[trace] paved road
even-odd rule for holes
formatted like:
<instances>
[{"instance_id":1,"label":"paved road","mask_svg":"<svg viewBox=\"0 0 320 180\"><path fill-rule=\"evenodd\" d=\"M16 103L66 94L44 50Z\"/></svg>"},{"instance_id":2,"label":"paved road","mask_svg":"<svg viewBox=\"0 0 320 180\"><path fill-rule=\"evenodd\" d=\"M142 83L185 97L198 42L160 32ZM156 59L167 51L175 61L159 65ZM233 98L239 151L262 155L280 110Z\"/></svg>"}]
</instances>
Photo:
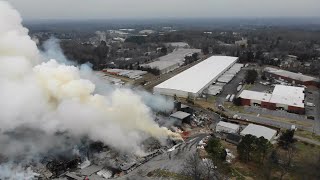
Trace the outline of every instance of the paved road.
<instances>
[{"instance_id":1,"label":"paved road","mask_svg":"<svg viewBox=\"0 0 320 180\"><path fill-rule=\"evenodd\" d=\"M310 96L311 95L307 93L307 98L306 100L311 102L314 103L315 107L311 108L312 110L312 114L315 118L314 123L314 130L316 134L320 134L320 90L316 89L312 90L308 88L307 91L311 91L312 93L312 101L308 96ZM308 114L310 112L307 112L307 116ZM311 107L306 107L309 108Z\"/></svg>"},{"instance_id":2,"label":"paved road","mask_svg":"<svg viewBox=\"0 0 320 180\"><path fill-rule=\"evenodd\" d=\"M252 106L245 106L244 109L246 113L251 114L251 113L263 115L267 115L277 117L286 118L284 119L289 119L306 122L306 123L313 124L313 120L308 120L305 115L301 115L287 112L288 111L276 110L271 110L264 108Z\"/></svg>"},{"instance_id":3,"label":"paved road","mask_svg":"<svg viewBox=\"0 0 320 180\"><path fill-rule=\"evenodd\" d=\"M305 142L316 145L320 146L320 142L318 141L307 138L302 137L298 136L295 135L294 138L300 141Z\"/></svg>"},{"instance_id":4,"label":"paved road","mask_svg":"<svg viewBox=\"0 0 320 180\"><path fill-rule=\"evenodd\" d=\"M252 115L240 113L237 113L238 115L242 117L242 119L247 119L251 121L258 122L275 126L281 128L286 129L290 129L292 124L293 123L282 122L278 121L268 118L259 116L258 118L256 115ZM298 125L296 125L297 128L305 130L312 132L313 130L313 128L311 127L309 128L304 126Z\"/></svg>"}]
</instances>

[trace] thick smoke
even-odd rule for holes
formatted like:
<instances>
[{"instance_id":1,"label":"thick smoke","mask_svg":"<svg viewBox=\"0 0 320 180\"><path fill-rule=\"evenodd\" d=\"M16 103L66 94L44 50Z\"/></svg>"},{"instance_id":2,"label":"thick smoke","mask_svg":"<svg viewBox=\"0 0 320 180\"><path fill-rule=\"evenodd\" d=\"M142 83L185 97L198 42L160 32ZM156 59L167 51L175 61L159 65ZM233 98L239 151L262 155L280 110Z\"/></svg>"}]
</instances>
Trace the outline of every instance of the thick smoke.
<instances>
[{"instance_id":1,"label":"thick smoke","mask_svg":"<svg viewBox=\"0 0 320 180\"><path fill-rule=\"evenodd\" d=\"M47 59L54 59L58 62L67 65L76 65L76 63L72 61L68 60L62 51L62 50L59 43L60 41L54 37L51 37L51 38L44 42L43 46L44 50L42 53L46 60Z\"/></svg>"},{"instance_id":2,"label":"thick smoke","mask_svg":"<svg viewBox=\"0 0 320 180\"><path fill-rule=\"evenodd\" d=\"M61 62L53 59L43 61L34 41L28 35L28 30L21 25L21 19L19 13L6 2L0 1L0 90L0 153L7 157L25 156L44 153L50 149L70 143L63 139L58 134L67 134L70 139L76 141L83 137L88 137L92 140L102 142L109 146L121 151L139 154L144 153L139 144L146 138L152 136L164 142L166 138L181 138L164 127L159 127L153 120L151 109L144 102L152 102L150 95L138 94L128 89L117 89L108 85L98 86L94 83L100 83L88 66L84 65L80 68L66 64L63 54L56 55L61 50L49 50L54 44L48 43L46 49L47 57L63 58ZM156 100L163 103L167 107L163 108L153 103L146 103L157 110L167 110L171 108L170 102L157 97ZM104 86L107 92L98 94L96 92L104 92Z\"/></svg>"},{"instance_id":3,"label":"thick smoke","mask_svg":"<svg viewBox=\"0 0 320 180\"><path fill-rule=\"evenodd\" d=\"M35 179L33 178L39 174L33 172L30 168L25 169L18 165L9 164L3 165L0 164L0 179L17 180L30 180Z\"/></svg>"}]
</instances>

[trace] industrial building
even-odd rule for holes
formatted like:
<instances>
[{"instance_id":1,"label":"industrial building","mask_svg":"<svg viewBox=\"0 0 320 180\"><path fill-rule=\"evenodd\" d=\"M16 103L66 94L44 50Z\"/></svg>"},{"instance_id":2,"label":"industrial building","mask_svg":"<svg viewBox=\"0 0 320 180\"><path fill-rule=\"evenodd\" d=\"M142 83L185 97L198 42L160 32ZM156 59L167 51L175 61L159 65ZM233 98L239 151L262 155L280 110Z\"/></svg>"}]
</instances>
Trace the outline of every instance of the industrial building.
<instances>
[{"instance_id":1,"label":"industrial building","mask_svg":"<svg viewBox=\"0 0 320 180\"><path fill-rule=\"evenodd\" d=\"M241 136L244 136L248 134L258 137L258 138L263 137L268 140L271 141L273 140L277 133L277 131L273 129L258 125L253 124L249 124L248 126L243 129L240 133Z\"/></svg>"},{"instance_id":2,"label":"industrial building","mask_svg":"<svg viewBox=\"0 0 320 180\"><path fill-rule=\"evenodd\" d=\"M142 78L143 75L147 74L147 71L135 70L118 69L103 69L103 72L108 74L120 76L126 77L132 79L138 79Z\"/></svg>"},{"instance_id":3,"label":"industrial building","mask_svg":"<svg viewBox=\"0 0 320 180\"><path fill-rule=\"evenodd\" d=\"M234 133L235 134L239 132L240 126L236 124L232 123L224 122L225 121L221 121L217 123L216 128L216 132Z\"/></svg>"},{"instance_id":4,"label":"industrial building","mask_svg":"<svg viewBox=\"0 0 320 180\"><path fill-rule=\"evenodd\" d=\"M201 49L184 49L180 48L182 49L178 49L164 56L162 56L158 58L154 61L150 63L139 65L142 67L147 67L159 69L161 74L167 73L181 66L184 62L186 56L191 55L195 53L201 53Z\"/></svg>"},{"instance_id":5,"label":"industrial building","mask_svg":"<svg viewBox=\"0 0 320 180\"><path fill-rule=\"evenodd\" d=\"M304 89L303 87L299 87L280 85L275 85L275 87L272 93L273 94L263 92L259 92L246 90L243 90L238 97L242 98L241 99L241 103L242 105L253 106L261 106L261 107L273 110L279 109L294 113L303 114L305 113L305 106L304 102L305 96Z\"/></svg>"},{"instance_id":6,"label":"industrial building","mask_svg":"<svg viewBox=\"0 0 320 180\"><path fill-rule=\"evenodd\" d=\"M172 119L176 121L175 124L176 125L180 126L183 123L190 123L190 120L191 114L181 111L178 111L170 115L170 119Z\"/></svg>"},{"instance_id":7,"label":"industrial building","mask_svg":"<svg viewBox=\"0 0 320 180\"><path fill-rule=\"evenodd\" d=\"M223 56L211 56L211 57L203 61L184 71L177 75L158 85L154 87L154 93L159 94L171 96L177 95L176 96L185 98L190 97L194 98L199 96L203 90L207 88L235 64L238 59L237 57Z\"/></svg>"},{"instance_id":8,"label":"industrial building","mask_svg":"<svg viewBox=\"0 0 320 180\"><path fill-rule=\"evenodd\" d=\"M302 73L296 73L280 69L278 69L270 67L266 67L264 70L265 76L270 79L272 78L275 79L282 81L285 81L292 84L297 84L307 86L314 86L320 88L320 80L317 78L301 74Z\"/></svg>"}]
</instances>

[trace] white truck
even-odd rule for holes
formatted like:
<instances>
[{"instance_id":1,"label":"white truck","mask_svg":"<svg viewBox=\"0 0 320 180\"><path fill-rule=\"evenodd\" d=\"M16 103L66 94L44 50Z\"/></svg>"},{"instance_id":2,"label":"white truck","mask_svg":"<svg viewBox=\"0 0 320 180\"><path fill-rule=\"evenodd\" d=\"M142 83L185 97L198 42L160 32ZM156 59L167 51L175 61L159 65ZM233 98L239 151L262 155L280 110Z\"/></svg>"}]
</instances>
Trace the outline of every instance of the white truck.
<instances>
[{"instance_id":1,"label":"white truck","mask_svg":"<svg viewBox=\"0 0 320 180\"><path fill-rule=\"evenodd\" d=\"M233 101L235 97L235 94L232 94L229 100L230 102L234 102Z\"/></svg>"},{"instance_id":2,"label":"white truck","mask_svg":"<svg viewBox=\"0 0 320 180\"><path fill-rule=\"evenodd\" d=\"M238 92L242 89L242 85L239 85L237 88L237 92Z\"/></svg>"},{"instance_id":3,"label":"white truck","mask_svg":"<svg viewBox=\"0 0 320 180\"><path fill-rule=\"evenodd\" d=\"M229 101L229 99L231 96L229 93L226 97L226 101Z\"/></svg>"}]
</instances>

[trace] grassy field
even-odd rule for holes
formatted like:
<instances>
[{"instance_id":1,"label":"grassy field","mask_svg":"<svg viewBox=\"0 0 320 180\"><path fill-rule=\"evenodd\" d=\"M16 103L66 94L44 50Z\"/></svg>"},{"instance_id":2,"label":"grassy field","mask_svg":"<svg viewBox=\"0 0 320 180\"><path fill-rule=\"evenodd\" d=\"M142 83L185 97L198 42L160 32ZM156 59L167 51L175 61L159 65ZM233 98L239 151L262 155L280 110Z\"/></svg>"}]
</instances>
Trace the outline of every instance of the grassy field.
<instances>
[{"instance_id":1,"label":"grassy field","mask_svg":"<svg viewBox=\"0 0 320 180\"><path fill-rule=\"evenodd\" d=\"M295 133L296 135L310 139L316 140L320 142L320 136L312 133L312 132L301 130L298 129Z\"/></svg>"},{"instance_id":2,"label":"grassy field","mask_svg":"<svg viewBox=\"0 0 320 180\"><path fill-rule=\"evenodd\" d=\"M170 172L166 170L158 169L155 170L150 172L146 175L149 177L165 178L177 180L192 180L192 178L185 176L181 174Z\"/></svg>"},{"instance_id":3,"label":"grassy field","mask_svg":"<svg viewBox=\"0 0 320 180\"><path fill-rule=\"evenodd\" d=\"M285 122L289 124L294 124L304 126L308 128L312 127L313 125L313 124L308 122L296 120L294 120L286 118L279 117L270 115L261 114L260 116L263 117L272 119L276 121L283 122Z\"/></svg>"},{"instance_id":4,"label":"grassy field","mask_svg":"<svg viewBox=\"0 0 320 180\"><path fill-rule=\"evenodd\" d=\"M252 88L253 84L245 84L243 89L246 90L250 90Z\"/></svg>"},{"instance_id":5,"label":"grassy field","mask_svg":"<svg viewBox=\"0 0 320 180\"><path fill-rule=\"evenodd\" d=\"M244 108L243 106L237 106L235 105L231 102L225 102L224 105L224 107L232 111L240 113L245 113Z\"/></svg>"}]
</instances>

